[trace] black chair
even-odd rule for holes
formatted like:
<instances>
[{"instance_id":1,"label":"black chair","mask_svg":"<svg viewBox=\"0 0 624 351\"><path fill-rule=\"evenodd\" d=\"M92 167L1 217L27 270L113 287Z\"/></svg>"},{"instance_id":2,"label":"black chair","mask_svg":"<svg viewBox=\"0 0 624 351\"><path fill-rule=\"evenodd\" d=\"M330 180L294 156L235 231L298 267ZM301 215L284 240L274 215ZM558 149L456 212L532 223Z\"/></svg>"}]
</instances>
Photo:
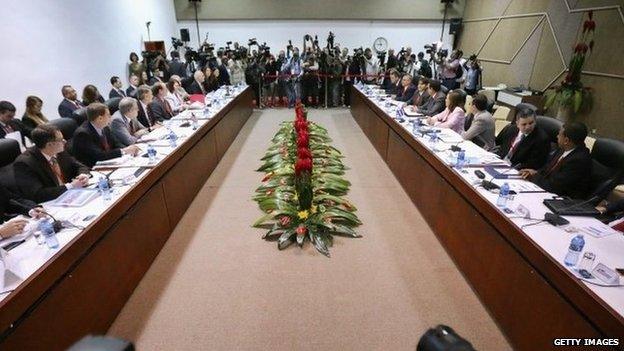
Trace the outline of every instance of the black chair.
<instances>
[{"instance_id":1,"label":"black chair","mask_svg":"<svg viewBox=\"0 0 624 351\"><path fill-rule=\"evenodd\" d=\"M537 116L537 126L543 130L547 134L552 144L557 144L557 136L563 124L562 122L554 118L546 116Z\"/></svg>"},{"instance_id":2,"label":"black chair","mask_svg":"<svg viewBox=\"0 0 624 351\"><path fill-rule=\"evenodd\" d=\"M62 133L65 140L70 140L73 136L74 132L78 126L75 120L71 118L62 117L62 118L55 119L50 121L49 124L56 126Z\"/></svg>"},{"instance_id":3,"label":"black chair","mask_svg":"<svg viewBox=\"0 0 624 351\"><path fill-rule=\"evenodd\" d=\"M0 139L0 184L12 192L17 192L17 187L14 176L13 168L12 164L16 158L20 155L21 151L20 146L18 142L12 139Z\"/></svg>"},{"instance_id":4,"label":"black chair","mask_svg":"<svg viewBox=\"0 0 624 351\"><path fill-rule=\"evenodd\" d=\"M12 163L21 153L20 144L15 140L6 138L2 138L0 141L0 167L6 166Z\"/></svg>"},{"instance_id":5,"label":"black chair","mask_svg":"<svg viewBox=\"0 0 624 351\"><path fill-rule=\"evenodd\" d=\"M108 99L105 103L106 105L109 109L111 115L118 111L119 107L119 103L121 100L121 98L117 97L115 98Z\"/></svg>"},{"instance_id":6,"label":"black chair","mask_svg":"<svg viewBox=\"0 0 624 351\"><path fill-rule=\"evenodd\" d=\"M601 200L607 197L611 192L624 178L624 142L617 140L605 138L598 138L595 142L591 152L592 162L592 169L590 179L591 190L590 197L596 197L597 201Z\"/></svg>"},{"instance_id":7,"label":"black chair","mask_svg":"<svg viewBox=\"0 0 624 351\"><path fill-rule=\"evenodd\" d=\"M85 108L80 108L73 111L72 116L71 118L75 121L78 126L82 125L87 119L87 109Z\"/></svg>"}]
</instances>

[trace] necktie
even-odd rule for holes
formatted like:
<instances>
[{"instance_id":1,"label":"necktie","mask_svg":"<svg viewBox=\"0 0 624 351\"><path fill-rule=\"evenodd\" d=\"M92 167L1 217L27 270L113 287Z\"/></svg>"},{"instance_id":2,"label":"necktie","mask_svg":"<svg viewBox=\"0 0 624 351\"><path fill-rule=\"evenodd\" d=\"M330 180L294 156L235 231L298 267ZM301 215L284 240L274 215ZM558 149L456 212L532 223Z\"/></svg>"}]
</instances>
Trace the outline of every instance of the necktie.
<instances>
[{"instance_id":1,"label":"necktie","mask_svg":"<svg viewBox=\"0 0 624 351\"><path fill-rule=\"evenodd\" d=\"M623 233L624 233L624 221L622 221L612 226L612 228Z\"/></svg>"},{"instance_id":2,"label":"necktie","mask_svg":"<svg viewBox=\"0 0 624 351\"><path fill-rule=\"evenodd\" d=\"M101 136L100 134L100 142L102 147L105 151L109 151L110 150L110 146L106 137L103 133Z\"/></svg>"},{"instance_id":3,"label":"necktie","mask_svg":"<svg viewBox=\"0 0 624 351\"><path fill-rule=\"evenodd\" d=\"M118 91L119 93L122 97L126 97L126 94L122 91L124 90L119 89Z\"/></svg>"},{"instance_id":4,"label":"necktie","mask_svg":"<svg viewBox=\"0 0 624 351\"><path fill-rule=\"evenodd\" d=\"M518 142L514 143L511 147L507 155L507 158L510 159L512 158L518 146L523 140L526 136L525 134L521 134L521 136Z\"/></svg>"},{"instance_id":5,"label":"necktie","mask_svg":"<svg viewBox=\"0 0 624 351\"><path fill-rule=\"evenodd\" d=\"M65 183L65 179L59 165L56 157L52 157L49 162L50 167L52 171L55 175L57 179L58 185L61 185Z\"/></svg>"},{"instance_id":6,"label":"necktie","mask_svg":"<svg viewBox=\"0 0 624 351\"><path fill-rule=\"evenodd\" d=\"M163 99L162 102L165 108L166 113L171 117L173 116L173 113L171 107L168 102L167 100Z\"/></svg>"},{"instance_id":7,"label":"necktie","mask_svg":"<svg viewBox=\"0 0 624 351\"><path fill-rule=\"evenodd\" d=\"M152 113L151 108L151 104L149 105L147 105L147 118L150 128L152 125L153 127L155 123L154 122Z\"/></svg>"},{"instance_id":8,"label":"necktie","mask_svg":"<svg viewBox=\"0 0 624 351\"><path fill-rule=\"evenodd\" d=\"M543 174L547 177L556 169L562 160L563 158L561 157L564 151L560 151L556 153L548 166Z\"/></svg>"}]
</instances>

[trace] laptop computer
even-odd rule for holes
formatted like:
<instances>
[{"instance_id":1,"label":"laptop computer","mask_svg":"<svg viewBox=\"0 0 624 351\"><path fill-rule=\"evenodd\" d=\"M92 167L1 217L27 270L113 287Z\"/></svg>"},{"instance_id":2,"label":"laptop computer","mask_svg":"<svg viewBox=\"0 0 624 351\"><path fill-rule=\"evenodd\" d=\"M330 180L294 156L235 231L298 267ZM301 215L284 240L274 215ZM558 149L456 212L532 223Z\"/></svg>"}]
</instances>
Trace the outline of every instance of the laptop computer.
<instances>
[{"instance_id":1,"label":"laptop computer","mask_svg":"<svg viewBox=\"0 0 624 351\"><path fill-rule=\"evenodd\" d=\"M566 199L545 199L543 201L544 205L550 209L554 213L559 215L580 216L590 216L592 217L600 215L599 211L595 209L593 202L589 202L584 200Z\"/></svg>"}]
</instances>

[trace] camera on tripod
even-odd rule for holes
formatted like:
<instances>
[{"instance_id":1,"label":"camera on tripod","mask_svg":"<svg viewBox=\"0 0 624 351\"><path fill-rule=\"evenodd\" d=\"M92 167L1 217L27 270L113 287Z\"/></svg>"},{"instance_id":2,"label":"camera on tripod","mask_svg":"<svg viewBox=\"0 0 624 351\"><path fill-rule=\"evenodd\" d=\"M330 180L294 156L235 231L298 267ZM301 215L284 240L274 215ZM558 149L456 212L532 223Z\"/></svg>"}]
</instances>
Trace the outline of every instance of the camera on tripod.
<instances>
[{"instance_id":1,"label":"camera on tripod","mask_svg":"<svg viewBox=\"0 0 624 351\"><path fill-rule=\"evenodd\" d=\"M178 48L184 46L184 44L180 39L173 37L171 37L172 45L174 48L174 50L178 50Z\"/></svg>"},{"instance_id":2,"label":"camera on tripod","mask_svg":"<svg viewBox=\"0 0 624 351\"><path fill-rule=\"evenodd\" d=\"M248 41L248 45L246 46L250 47L256 45L257 47L258 43L256 38L250 38Z\"/></svg>"}]
</instances>

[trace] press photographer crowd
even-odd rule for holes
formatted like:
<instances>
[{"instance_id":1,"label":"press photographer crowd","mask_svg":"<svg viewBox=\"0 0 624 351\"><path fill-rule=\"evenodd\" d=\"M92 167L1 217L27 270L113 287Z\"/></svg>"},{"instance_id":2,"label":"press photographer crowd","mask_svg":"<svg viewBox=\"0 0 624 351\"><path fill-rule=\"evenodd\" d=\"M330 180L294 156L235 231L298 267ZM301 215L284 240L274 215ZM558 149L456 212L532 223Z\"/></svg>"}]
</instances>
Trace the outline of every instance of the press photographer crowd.
<instances>
[{"instance_id":1,"label":"press photographer crowd","mask_svg":"<svg viewBox=\"0 0 624 351\"><path fill-rule=\"evenodd\" d=\"M233 85L244 82L253 88L258 107L292 107L299 98L307 107L336 107L349 105L349 86L360 81L369 84L379 84L400 100L416 104L425 102L423 98L413 101L414 92L426 90L430 80L438 80L445 91L462 87L471 96L480 88L481 68L475 54L464 60L462 50L455 50L450 53L438 44L427 45L418 54L409 47L403 47L398 52L393 49L376 53L370 48L361 47L350 49L335 44L335 35L330 31L325 45L321 47L317 35L304 35L301 49L290 40L284 49L273 49L252 37L245 47L229 40L224 47L217 48L206 40L197 51L178 39L172 38L173 50L168 61L160 52L144 52L142 62L134 52L130 57L131 62L129 67L130 81L151 85L156 82L168 82L173 76L188 94L204 94L225 85Z\"/></svg>"}]
</instances>

